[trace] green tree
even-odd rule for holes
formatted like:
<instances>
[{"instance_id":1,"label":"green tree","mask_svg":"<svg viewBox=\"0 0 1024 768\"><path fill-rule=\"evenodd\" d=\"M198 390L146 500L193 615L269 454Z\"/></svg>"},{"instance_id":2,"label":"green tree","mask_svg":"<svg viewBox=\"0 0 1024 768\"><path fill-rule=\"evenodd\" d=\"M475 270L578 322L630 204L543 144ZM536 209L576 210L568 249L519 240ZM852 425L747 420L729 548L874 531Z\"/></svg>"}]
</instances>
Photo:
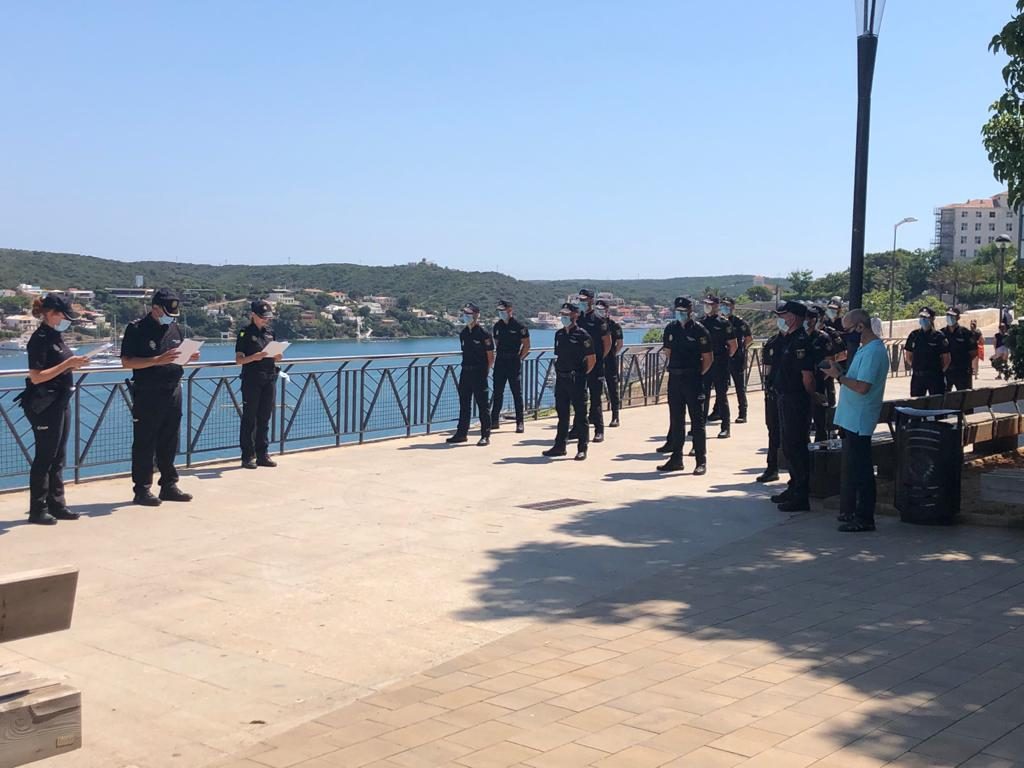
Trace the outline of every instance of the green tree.
<instances>
[{"instance_id":1,"label":"green tree","mask_svg":"<svg viewBox=\"0 0 1024 768\"><path fill-rule=\"evenodd\" d=\"M1010 208L1017 209L1024 201L1024 0L1017 0L1016 5L1017 12L998 34L993 37L988 48L994 54L1003 53L1010 58L1001 71L1005 89L1002 95L990 106L991 118L982 128L983 142L993 167L995 178L1008 185Z\"/></svg>"},{"instance_id":2,"label":"green tree","mask_svg":"<svg viewBox=\"0 0 1024 768\"><path fill-rule=\"evenodd\" d=\"M28 297L20 295L0 297L0 310L5 314L22 314L26 312L31 305L31 301Z\"/></svg>"},{"instance_id":3,"label":"green tree","mask_svg":"<svg viewBox=\"0 0 1024 768\"><path fill-rule=\"evenodd\" d=\"M762 285L756 285L749 288L745 292L750 301L761 302L771 301L774 295L770 289Z\"/></svg>"},{"instance_id":4,"label":"green tree","mask_svg":"<svg viewBox=\"0 0 1024 768\"><path fill-rule=\"evenodd\" d=\"M790 273L787 278L790 284L790 294L793 298L800 299L808 298L809 289L813 281L813 271L809 270L797 270Z\"/></svg>"},{"instance_id":5,"label":"green tree","mask_svg":"<svg viewBox=\"0 0 1024 768\"><path fill-rule=\"evenodd\" d=\"M975 293L977 286L987 282L990 276L990 270L987 265L976 261L972 261L964 264L962 271L962 282L970 289L969 298L969 302L973 304Z\"/></svg>"},{"instance_id":6,"label":"green tree","mask_svg":"<svg viewBox=\"0 0 1024 768\"><path fill-rule=\"evenodd\" d=\"M652 328L647 330L642 340L643 344L651 344L660 343L662 340L664 331L660 328Z\"/></svg>"}]
</instances>

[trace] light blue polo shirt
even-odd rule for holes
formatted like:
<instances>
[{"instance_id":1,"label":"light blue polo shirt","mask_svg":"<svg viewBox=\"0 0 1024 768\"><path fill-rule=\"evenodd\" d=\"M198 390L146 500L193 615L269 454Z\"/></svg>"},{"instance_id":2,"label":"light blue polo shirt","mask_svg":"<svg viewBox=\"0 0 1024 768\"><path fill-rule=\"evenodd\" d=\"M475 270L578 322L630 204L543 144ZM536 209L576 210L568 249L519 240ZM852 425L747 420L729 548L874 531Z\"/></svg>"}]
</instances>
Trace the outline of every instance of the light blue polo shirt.
<instances>
[{"instance_id":1,"label":"light blue polo shirt","mask_svg":"<svg viewBox=\"0 0 1024 768\"><path fill-rule=\"evenodd\" d=\"M873 434L880 412L884 396L885 385L890 369L890 361L888 351L881 340L876 339L865 345L859 347L855 356L845 377L871 384L871 388L866 394L862 395L845 386L841 388L839 400L834 419L834 424L848 431L864 436Z\"/></svg>"}]
</instances>

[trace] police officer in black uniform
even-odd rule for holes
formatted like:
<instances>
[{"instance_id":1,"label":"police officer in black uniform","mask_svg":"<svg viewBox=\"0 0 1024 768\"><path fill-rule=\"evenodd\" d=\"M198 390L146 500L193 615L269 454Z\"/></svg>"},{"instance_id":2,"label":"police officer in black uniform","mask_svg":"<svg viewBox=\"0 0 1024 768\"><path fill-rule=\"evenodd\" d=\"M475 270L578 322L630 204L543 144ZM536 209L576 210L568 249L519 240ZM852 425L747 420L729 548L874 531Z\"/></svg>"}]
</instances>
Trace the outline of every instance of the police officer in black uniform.
<instances>
[{"instance_id":1,"label":"police officer in black uniform","mask_svg":"<svg viewBox=\"0 0 1024 768\"><path fill-rule=\"evenodd\" d=\"M578 304L564 303L560 311L560 319L563 327L556 331L554 342L556 380L555 385L555 405L558 418L555 442L553 446L542 453L547 457L566 456L566 441L569 434L569 414L571 406L574 413L573 433L577 441L576 461L586 460L589 432L587 421L587 393L589 377L597 363L592 336L579 325L580 311Z\"/></svg>"},{"instance_id":2,"label":"police officer in black uniform","mask_svg":"<svg viewBox=\"0 0 1024 768\"><path fill-rule=\"evenodd\" d=\"M827 320L826 324L832 336L835 350L834 360L838 362L846 361L848 364L852 359L853 355L860 343L856 334L848 333L843 326L843 320L842 301L840 297L834 295L826 305L825 313ZM841 344L837 343L837 339L842 340Z\"/></svg>"},{"instance_id":3,"label":"police officer in black uniform","mask_svg":"<svg viewBox=\"0 0 1024 768\"><path fill-rule=\"evenodd\" d=\"M674 299L674 320L666 326L663 335L663 354L667 355L667 368L669 376L667 400L670 412L668 448L671 455L666 463L658 467L659 471L679 471L683 469L682 451L686 432L686 416L689 411L694 455L696 459L695 475L706 474L706 436L704 420L704 401L706 397L703 378L714 364L710 334L702 324L693 319L693 308L691 300L685 296Z\"/></svg>"},{"instance_id":4,"label":"police officer in black uniform","mask_svg":"<svg viewBox=\"0 0 1024 768\"><path fill-rule=\"evenodd\" d=\"M729 373L737 396L738 408L738 417L733 421L737 424L747 423L748 405L746 386L746 355L753 341L752 334L749 324L735 313L735 299L726 296L721 302L721 315L727 319L732 325L737 344L736 352L729 359ZM710 420L720 420L720 410L716 394L716 400Z\"/></svg>"},{"instance_id":5,"label":"police officer in black uniform","mask_svg":"<svg viewBox=\"0 0 1024 768\"><path fill-rule=\"evenodd\" d=\"M781 443L778 396L774 386L774 365L785 340L785 335L780 331L769 337L762 347L762 377L765 400L765 422L768 433L767 464L765 471L756 479L760 484L779 480L779 455Z\"/></svg>"},{"instance_id":6,"label":"police officer in black uniform","mask_svg":"<svg viewBox=\"0 0 1024 768\"><path fill-rule=\"evenodd\" d=\"M810 471L808 447L808 431L812 398L816 391L810 341L803 324L807 309L805 305L795 301L788 301L777 311L779 331L785 335L773 357L772 385L778 396L781 446L789 467L790 478L786 491L771 498L772 502L778 504L781 512L809 511L809 487Z\"/></svg>"},{"instance_id":7,"label":"police officer in black uniform","mask_svg":"<svg viewBox=\"0 0 1024 768\"><path fill-rule=\"evenodd\" d=\"M948 343L950 358L950 362L945 372L945 378L947 391L959 391L973 388L973 362L977 357L977 338L971 330L959 325L960 311L954 307L948 307L946 314L946 326L942 332Z\"/></svg>"},{"instance_id":8,"label":"police officer in black uniform","mask_svg":"<svg viewBox=\"0 0 1024 768\"><path fill-rule=\"evenodd\" d=\"M812 416L814 427L815 442L824 442L830 439L831 426L829 416L829 405L835 402L834 379L825 375L821 365L824 361L832 361L836 355L831 334L819 329L818 325L822 312L818 306L810 305L807 309L807 315L804 326L810 341L815 380L815 393L812 403ZM828 395L831 388L831 397Z\"/></svg>"},{"instance_id":9,"label":"police officer in black uniform","mask_svg":"<svg viewBox=\"0 0 1024 768\"><path fill-rule=\"evenodd\" d=\"M609 316L609 307L608 302L602 299L595 302L595 314L606 322L611 340L610 352L604 359L604 378L611 411L611 419L607 426L611 427L619 427L621 399L619 388L619 380L620 356L624 344L622 326Z\"/></svg>"},{"instance_id":10,"label":"police officer in black uniform","mask_svg":"<svg viewBox=\"0 0 1024 768\"><path fill-rule=\"evenodd\" d=\"M605 370L604 361L611 355L612 342L607 321L599 316L594 310L594 301L595 295L593 290L584 288L580 290L577 300L580 314L576 321L577 325L590 334L593 342L593 350L596 357L596 364L588 375L589 405L589 421L594 427L594 443L601 443L604 438L604 420L602 407L603 385Z\"/></svg>"},{"instance_id":11,"label":"police officer in black uniform","mask_svg":"<svg viewBox=\"0 0 1024 768\"><path fill-rule=\"evenodd\" d=\"M910 333L904 347L905 362L912 370L910 393L912 397L931 395L944 394L945 389L944 373L950 363L949 342L942 332L936 330L934 326L935 312L929 307L922 307L919 313L920 328Z\"/></svg>"},{"instance_id":12,"label":"police officer in black uniform","mask_svg":"<svg viewBox=\"0 0 1024 768\"><path fill-rule=\"evenodd\" d=\"M269 358L264 351L267 344L276 339L269 323L274 318L272 306L266 300L258 300L251 303L251 323L239 333L235 346L236 363L242 366L241 377L243 406L240 431L241 466L249 470L259 467L276 467L276 462L269 456L269 425L274 412L277 372L276 362L281 359L281 354Z\"/></svg>"},{"instance_id":13,"label":"police officer in black uniform","mask_svg":"<svg viewBox=\"0 0 1024 768\"><path fill-rule=\"evenodd\" d=\"M33 430L34 454L30 472L30 498L29 523L52 526L59 520L78 520L79 514L66 507L64 484L62 474L66 459L66 449L71 419L69 403L74 390L73 371L87 364L89 358L74 355L65 342L62 335L78 317L69 303L59 295L52 293L33 301L32 315L43 321L30 338L27 345L29 375L25 391L17 397Z\"/></svg>"},{"instance_id":14,"label":"police officer in black uniform","mask_svg":"<svg viewBox=\"0 0 1024 768\"><path fill-rule=\"evenodd\" d=\"M133 398L132 478L134 487L134 503L146 506L159 506L162 501L189 502L193 496L180 490L177 484L179 478L174 463L179 444L182 409L180 382L185 361L180 360L177 348L185 337L176 321L180 314L181 300L173 291L162 287L153 294L151 311L142 318L127 325L121 345L122 366L133 371L131 387ZM154 459L161 476L159 498L150 492L154 469ZM197 352L191 360L199 359Z\"/></svg>"},{"instance_id":15,"label":"police officer in black uniform","mask_svg":"<svg viewBox=\"0 0 1024 768\"><path fill-rule=\"evenodd\" d=\"M462 363L458 385L460 404L460 413L456 432L446 440L447 444L467 442L472 403L475 399L480 420L481 434L477 446L489 446L490 424L488 389L488 375L495 358L492 335L479 325L479 307L471 302L463 306L461 319L464 326L459 335L462 352Z\"/></svg>"},{"instance_id":16,"label":"police officer in black uniform","mask_svg":"<svg viewBox=\"0 0 1024 768\"><path fill-rule=\"evenodd\" d=\"M721 421L721 429L717 437L721 439L730 438L730 413L728 401L728 392L731 357L737 353L738 344L733 324L726 318L719 314L719 298L709 294L703 301L705 314L701 322L710 335L714 360L711 368L703 378L705 395L704 408L706 418L708 415L711 389L714 389L719 412L717 416Z\"/></svg>"},{"instance_id":17,"label":"police officer in black uniform","mask_svg":"<svg viewBox=\"0 0 1024 768\"><path fill-rule=\"evenodd\" d=\"M493 325L493 337L496 349L493 377L494 390L490 417L492 430L500 429L500 415L504 400L505 387L507 382L513 398L516 420L516 433L524 433L524 411L521 374L522 360L526 358L530 350L530 341L529 330L513 316L513 306L510 301L502 300L497 303L498 320Z\"/></svg>"}]
</instances>

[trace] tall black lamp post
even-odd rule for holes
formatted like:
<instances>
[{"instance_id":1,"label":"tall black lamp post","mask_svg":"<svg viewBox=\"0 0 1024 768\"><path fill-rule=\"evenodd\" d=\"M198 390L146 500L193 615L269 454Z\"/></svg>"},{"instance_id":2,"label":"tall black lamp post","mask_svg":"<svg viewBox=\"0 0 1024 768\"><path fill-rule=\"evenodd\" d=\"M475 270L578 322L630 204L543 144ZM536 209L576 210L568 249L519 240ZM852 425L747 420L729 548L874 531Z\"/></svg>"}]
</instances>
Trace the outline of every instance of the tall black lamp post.
<instances>
[{"instance_id":1,"label":"tall black lamp post","mask_svg":"<svg viewBox=\"0 0 1024 768\"><path fill-rule=\"evenodd\" d=\"M997 303L1001 322L1003 309L1003 301L1004 281L1006 265L1006 250L1012 244L1012 240L1007 234L1000 234L995 240L999 253L999 263L997 279Z\"/></svg>"},{"instance_id":2,"label":"tall black lamp post","mask_svg":"<svg viewBox=\"0 0 1024 768\"><path fill-rule=\"evenodd\" d=\"M857 15L858 103L851 256L850 277L850 308L862 307L864 274L865 229L871 98L879 32L886 0L855 0Z\"/></svg>"}]
</instances>

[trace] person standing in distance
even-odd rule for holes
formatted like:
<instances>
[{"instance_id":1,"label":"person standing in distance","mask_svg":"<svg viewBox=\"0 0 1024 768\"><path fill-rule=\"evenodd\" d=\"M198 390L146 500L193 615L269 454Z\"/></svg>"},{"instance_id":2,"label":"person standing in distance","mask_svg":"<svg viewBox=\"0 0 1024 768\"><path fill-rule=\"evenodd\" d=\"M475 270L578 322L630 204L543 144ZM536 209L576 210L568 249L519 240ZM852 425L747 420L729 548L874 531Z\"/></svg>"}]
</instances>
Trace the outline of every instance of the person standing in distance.
<instances>
[{"instance_id":1,"label":"person standing in distance","mask_svg":"<svg viewBox=\"0 0 1024 768\"><path fill-rule=\"evenodd\" d=\"M695 476L706 474L706 435L704 421L704 400L706 396L703 379L712 366L713 358L710 335L703 325L692 319L692 301L684 296L674 299L674 320L666 326L663 335L663 353L667 358L667 368L669 376L667 400L670 412L669 445L670 456L667 462L656 469L663 472L680 471L684 468L682 454L686 430L686 416L689 412L694 454L696 458Z\"/></svg>"},{"instance_id":2,"label":"person standing in distance","mask_svg":"<svg viewBox=\"0 0 1024 768\"><path fill-rule=\"evenodd\" d=\"M814 427L815 442L825 442L830 438L831 426L829 422L829 405L835 401L835 392L834 381L826 376L821 366L824 362L833 360L835 353L831 334L819 330L818 325L821 313L818 307L812 305L807 308L807 316L803 326L809 337L815 380L816 390L812 403L812 416Z\"/></svg>"},{"instance_id":3,"label":"person standing in distance","mask_svg":"<svg viewBox=\"0 0 1024 768\"><path fill-rule=\"evenodd\" d=\"M904 347L904 358L907 366L912 369L910 392L912 397L941 394L945 393L944 373L950 364L949 342L943 334L934 328L935 311L928 307L922 307L919 313L919 329L910 332Z\"/></svg>"},{"instance_id":4,"label":"person standing in distance","mask_svg":"<svg viewBox=\"0 0 1024 768\"><path fill-rule=\"evenodd\" d=\"M513 399L516 418L516 433L524 433L524 408L522 392L522 378L521 374L522 362L528 355L530 350L530 341L529 330L513 316L513 304L501 299L497 304L498 321L493 325L493 336L496 348L493 378L493 397L490 418L492 431L500 428L500 416L503 403L506 382L510 388Z\"/></svg>"},{"instance_id":5,"label":"person standing in distance","mask_svg":"<svg viewBox=\"0 0 1024 768\"><path fill-rule=\"evenodd\" d=\"M555 385L555 404L558 420L554 446L542 452L545 457L566 456L566 442L569 435L569 419L570 407L574 413L574 426L572 431L577 441L576 461L586 460L589 432L587 421L587 396L588 380L597 363L592 335L578 325L580 313L579 304L564 303L560 311L560 320L563 327L556 331L554 342L556 380Z\"/></svg>"},{"instance_id":6,"label":"person standing in distance","mask_svg":"<svg viewBox=\"0 0 1024 768\"><path fill-rule=\"evenodd\" d=\"M730 437L730 413L728 399L728 392L731 358L737 353L738 345L733 324L726 318L719 314L719 297L709 294L703 301L705 314L701 322L710 335L714 360L711 368L704 377L704 387L705 395L704 408L706 421L708 415L711 389L714 388L716 403L719 409L717 417L721 422L721 428L717 438L725 439Z\"/></svg>"},{"instance_id":7,"label":"person standing in distance","mask_svg":"<svg viewBox=\"0 0 1024 768\"><path fill-rule=\"evenodd\" d=\"M773 373L775 362L785 341L785 335L779 331L767 339L762 348L762 377L765 400L765 421L768 434L767 463L765 471L755 480L759 483L768 483L779 480L779 455L781 443L781 435L779 419L778 393L775 389Z\"/></svg>"},{"instance_id":8,"label":"person standing in distance","mask_svg":"<svg viewBox=\"0 0 1024 768\"><path fill-rule=\"evenodd\" d=\"M462 307L461 320L464 326L459 335L462 354L462 363L458 385L460 412L456 432L445 441L450 444L467 442L472 403L475 399L480 421L481 435L477 446L489 446L490 424L488 389L488 375L495 358L492 336L479 325L479 307L471 302Z\"/></svg>"},{"instance_id":9,"label":"person standing in distance","mask_svg":"<svg viewBox=\"0 0 1024 768\"><path fill-rule=\"evenodd\" d=\"M596 300L594 313L606 322L611 340L610 352L604 359L604 376L611 413L611 419L607 427L620 427L620 416L621 398L619 390L619 379L620 355L624 344L622 326L609 316L609 303L604 300Z\"/></svg>"},{"instance_id":10,"label":"person standing in distance","mask_svg":"<svg viewBox=\"0 0 1024 768\"><path fill-rule=\"evenodd\" d=\"M838 362L846 361L849 356L846 332L843 327L842 299L834 295L827 304L825 312L827 320L826 325L832 336L836 353L834 359Z\"/></svg>"},{"instance_id":11,"label":"person standing in distance","mask_svg":"<svg viewBox=\"0 0 1024 768\"><path fill-rule=\"evenodd\" d=\"M269 326L274 316L271 305L266 300L258 300L251 303L250 324L238 334L235 348L236 364L241 365L242 393L243 404L240 433L241 466L247 469L277 466L269 454L269 425L274 412L277 374L277 363L281 358L281 354L269 358L263 349L276 338Z\"/></svg>"},{"instance_id":12,"label":"person standing in distance","mask_svg":"<svg viewBox=\"0 0 1024 768\"><path fill-rule=\"evenodd\" d=\"M593 343L593 349L597 362L588 375L587 385L589 392L589 421L594 427L594 443L601 443L604 439L604 422L602 402L605 366L604 361L611 355L612 341L607 322L594 311L594 301L595 295L593 289L580 289L577 301L580 314L576 321L577 326L590 333Z\"/></svg>"},{"instance_id":13,"label":"person standing in distance","mask_svg":"<svg viewBox=\"0 0 1024 768\"><path fill-rule=\"evenodd\" d=\"M121 361L124 368L132 370L133 420L132 475L134 490L134 503L145 506L159 506L161 501L186 502L193 500L191 494L181 491L177 484L179 477L174 462L179 445L182 410L182 395L180 383L183 373L183 363L198 360L198 352L188 361L179 360L178 347L184 339L184 334L176 321L180 314L181 302L176 293L162 287L153 293L151 311L142 318L126 325L121 347ZM154 459L160 474L160 497L153 495L150 490L154 471Z\"/></svg>"},{"instance_id":14,"label":"person standing in distance","mask_svg":"<svg viewBox=\"0 0 1024 768\"><path fill-rule=\"evenodd\" d=\"M972 361L977 355L977 338L969 329L959 325L960 311L954 307L949 307L946 313L946 326L942 332L948 343L950 361L945 373L946 391L961 391L973 388L972 371Z\"/></svg>"},{"instance_id":15,"label":"person standing in distance","mask_svg":"<svg viewBox=\"0 0 1024 768\"><path fill-rule=\"evenodd\" d=\"M746 386L746 355L752 344L753 340L752 334L749 324L735 313L735 299L727 297L722 299L721 306L721 313L732 325L737 344L736 352L730 357L729 364L730 376L737 396L738 410L738 415L733 423L740 424L747 423L748 405ZM713 411L718 411L717 399Z\"/></svg>"},{"instance_id":16,"label":"person standing in distance","mask_svg":"<svg viewBox=\"0 0 1024 768\"><path fill-rule=\"evenodd\" d=\"M787 301L777 312L777 325L784 338L773 361L773 386L778 395L781 446L789 467L790 477L787 489L782 493L774 496L770 499L783 512L809 511L809 488L810 472L808 446L808 429L810 421L810 407L815 391L815 382L810 341L803 325L807 307L797 301Z\"/></svg>"},{"instance_id":17,"label":"person standing in distance","mask_svg":"<svg viewBox=\"0 0 1024 768\"><path fill-rule=\"evenodd\" d=\"M66 300L53 292L33 301L31 314L42 321L27 343L28 373L25 391L17 397L33 430L34 454L30 471L30 496L29 523L52 526L59 520L78 520L79 514L67 508L62 472L66 461L66 451L71 417L69 404L74 390L73 371L87 364L89 358L74 355L65 343L62 334L78 316Z\"/></svg>"}]
</instances>

